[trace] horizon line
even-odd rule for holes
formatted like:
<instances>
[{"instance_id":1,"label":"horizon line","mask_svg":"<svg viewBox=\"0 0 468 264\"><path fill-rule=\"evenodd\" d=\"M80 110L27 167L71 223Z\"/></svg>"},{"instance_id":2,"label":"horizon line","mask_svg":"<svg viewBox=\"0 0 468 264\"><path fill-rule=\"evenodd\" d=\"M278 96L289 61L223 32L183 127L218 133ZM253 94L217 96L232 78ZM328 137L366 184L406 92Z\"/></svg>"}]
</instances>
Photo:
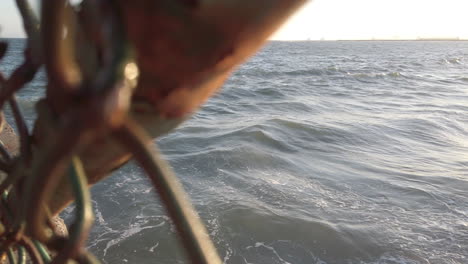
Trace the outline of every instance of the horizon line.
<instances>
[{"instance_id":1,"label":"horizon line","mask_svg":"<svg viewBox=\"0 0 468 264\"><path fill-rule=\"evenodd\" d=\"M457 37L451 38L445 38L443 37L439 38L436 37L432 38L406 38L408 39L400 38L372 38L366 39L368 38L362 39L324 39L326 38L317 39L268 39L268 41L325 41L323 42L330 41L468 41L468 38L461 38ZM0 35L0 39L26 39L26 37L1 37Z\"/></svg>"}]
</instances>

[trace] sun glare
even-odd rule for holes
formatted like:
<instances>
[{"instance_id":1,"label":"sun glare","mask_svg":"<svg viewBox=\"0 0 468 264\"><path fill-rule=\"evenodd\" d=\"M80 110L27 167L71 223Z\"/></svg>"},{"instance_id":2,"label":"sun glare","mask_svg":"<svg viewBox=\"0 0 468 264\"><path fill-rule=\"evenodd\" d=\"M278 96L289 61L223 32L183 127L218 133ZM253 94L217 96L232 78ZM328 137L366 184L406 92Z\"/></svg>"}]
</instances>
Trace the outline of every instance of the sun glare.
<instances>
[{"instance_id":1,"label":"sun glare","mask_svg":"<svg viewBox=\"0 0 468 264\"><path fill-rule=\"evenodd\" d=\"M324 39L328 40L345 39L422 39L431 38L468 39L468 17L465 13L468 8L468 1L464 0L378 0L316 0L310 2L301 10L281 29L271 39L286 40L304 40L308 39L317 40Z\"/></svg>"},{"instance_id":2,"label":"sun glare","mask_svg":"<svg viewBox=\"0 0 468 264\"><path fill-rule=\"evenodd\" d=\"M433 38L468 39L468 17L466 13L468 9L468 0L313 0L308 3L279 30L272 38L279 40L314 40L361 39L421 39ZM13 1L0 0L0 9L3 13L0 17L0 37L24 37L22 26ZM37 4L37 0L31 2Z\"/></svg>"}]
</instances>

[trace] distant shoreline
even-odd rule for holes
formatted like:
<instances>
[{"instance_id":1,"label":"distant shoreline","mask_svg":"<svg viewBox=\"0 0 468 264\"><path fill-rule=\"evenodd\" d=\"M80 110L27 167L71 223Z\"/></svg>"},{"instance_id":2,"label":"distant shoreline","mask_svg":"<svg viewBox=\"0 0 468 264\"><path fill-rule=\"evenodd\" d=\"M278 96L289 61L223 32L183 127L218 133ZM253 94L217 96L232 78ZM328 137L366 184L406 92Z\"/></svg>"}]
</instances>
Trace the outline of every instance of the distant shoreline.
<instances>
[{"instance_id":1,"label":"distant shoreline","mask_svg":"<svg viewBox=\"0 0 468 264\"><path fill-rule=\"evenodd\" d=\"M379 39L361 40L345 40L347 39L341 40L335 40L338 41L423 41L421 42L428 41L464 41L468 41L468 39L447 39L429 38L423 38L419 39ZM324 41L326 41L325 39Z\"/></svg>"},{"instance_id":2,"label":"distant shoreline","mask_svg":"<svg viewBox=\"0 0 468 264\"><path fill-rule=\"evenodd\" d=\"M350 39L350 40L346 39L330 40L323 39L325 40L269 40L271 41L300 42L464 42L468 41L468 39L362 39L354 40Z\"/></svg>"},{"instance_id":3,"label":"distant shoreline","mask_svg":"<svg viewBox=\"0 0 468 264\"><path fill-rule=\"evenodd\" d=\"M306 40L308 39L296 40L279 40L273 39L268 41L291 42L373 42L371 41L380 42L463 42L468 41L468 39L448 38L421 38L419 39L338 39L334 40L328 39L319 39L321 40L314 39ZM17 39L25 39L27 38L9 37L0 37L0 40Z\"/></svg>"}]
</instances>

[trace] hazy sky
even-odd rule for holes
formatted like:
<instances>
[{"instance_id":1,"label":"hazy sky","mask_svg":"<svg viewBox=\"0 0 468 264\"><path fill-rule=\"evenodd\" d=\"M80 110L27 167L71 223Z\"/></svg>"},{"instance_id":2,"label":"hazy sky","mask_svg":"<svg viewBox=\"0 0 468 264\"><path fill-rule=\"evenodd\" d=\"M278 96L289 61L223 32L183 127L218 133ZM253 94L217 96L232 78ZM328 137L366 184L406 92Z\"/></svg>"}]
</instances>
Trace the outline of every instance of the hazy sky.
<instances>
[{"instance_id":1,"label":"hazy sky","mask_svg":"<svg viewBox=\"0 0 468 264\"><path fill-rule=\"evenodd\" d=\"M278 33L274 35L272 39L293 40L316 39L364 39L381 38L404 39L440 37L456 37L468 39L468 0L314 0L309 3L290 20ZM1 12L0 21L1 30L0 37L22 37L23 35L17 12L13 4L14 0L0 0L0 8Z\"/></svg>"},{"instance_id":2,"label":"hazy sky","mask_svg":"<svg viewBox=\"0 0 468 264\"><path fill-rule=\"evenodd\" d=\"M273 38L278 39L369 39L376 38L407 39L437 37L451 37L468 38L468 0L316 0L310 2L289 21Z\"/></svg>"}]
</instances>

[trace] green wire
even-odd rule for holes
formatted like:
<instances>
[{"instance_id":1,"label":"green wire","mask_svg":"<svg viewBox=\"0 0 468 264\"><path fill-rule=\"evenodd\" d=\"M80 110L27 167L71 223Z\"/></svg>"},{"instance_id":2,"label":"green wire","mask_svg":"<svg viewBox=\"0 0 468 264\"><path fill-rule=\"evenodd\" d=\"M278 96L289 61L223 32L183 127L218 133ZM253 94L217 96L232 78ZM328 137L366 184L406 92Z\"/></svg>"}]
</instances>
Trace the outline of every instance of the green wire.
<instances>
[{"instance_id":1,"label":"green wire","mask_svg":"<svg viewBox=\"0 0 468 264\"><path fill-rule=\"evenodd\" d=\"M26 259L25 248L23 246L19 246L18 249L18 264L24 264L26 263Z\"/></svg>"},{"instance_id":2,"label":"green wire","mask_svg":"<svg viewBox=\"0 0 468 264\"><path fill-rule=\"evenodd\" d=\"M73 226L76 226L76 234L80 234L84 227L84 223L89 217L93 218L93 214L92 209L90 204L91 200L89 191L87 188L87 179L84 173L83 166L79 158L75 156L72 159L72 165L70 168L68 173L72 188L73 192L75 195L75 201L77 213L76 224ZM74 234L70 235L73 237Z\"/></svg>"},{"instance_id":3,"label":"green wire","mask_svg":"<svg viewBox=\"0 0 468 264\"><path fill-rule=\"evenodd\" d=\"M8 254L9 263L12 264L22 264L26 263L26 257L25 250L23 246L19 246L21 247L18 247L18 262L17 262L14 254L11 248L9 249ZM42 258L45 263L49 263L51 262L51 258L49 254L46 249L39 241L33 240L34 246L36 247ZM6 205L7 202L8 196L8 191L4 191L2 194L2 198ZM8 207L7 210L9 209Z\"/></svg>"},{"instance_id":4,"label":"green wire","mask_svg":"<svg viewBox=\"0 0 468 264\"><path fill-rule=\"evenodd\" d=\"M91 199L89 190L87 184L87 179L84 170L83 166L79 158L76 156L72 158L72 165L69 171L69 177L73 191L75 195L75 201L77 214L72 234L70 234L70 240L76 240L73 242L79 242L78 239L80 239L81 233L90 227L94 218L91 203Z\"/></svg>"},{"instance_id":5,"label":"green wire","mask_svg":"<svg viewBox=\"0 0 468 264\"><path fill-rule=\"evenodd\" d=\"M33 242L35 246L38 250L42 258L45 263L49 263L51 262L51 258L45 247L39 241L35 240L33 240Z\"/></svg>"},{"instance_id":6,"label":"green wire","mask_svg":"<svg viewBox=\"0 0 468 264\"><path fill-rule=\"evenodd\" d=\"M69 236L69 244L65 247L75 247L81 245L84 241L85 236L84 236L83 232L89 232L94 219L91 202L91 196L88 187L87 180L81 160L76 155L72 159L72 163L68 171L68 175L75 198L76 211L77 211L75 222ZM92 255L86 254L84 259L85 263L100 263Z\"/></svg>"},{"instance_id":7,"label":"green wire","mask_svg":"<svg viewBox=\"0 0 468 264\"><path fill-rule=\"evenodd\" d=\"M16 257L15 259L14 253L11 247L8 250L8 256L9 264L15 264L17 263L16 261Z\"/></svg>"}]
</instances>

